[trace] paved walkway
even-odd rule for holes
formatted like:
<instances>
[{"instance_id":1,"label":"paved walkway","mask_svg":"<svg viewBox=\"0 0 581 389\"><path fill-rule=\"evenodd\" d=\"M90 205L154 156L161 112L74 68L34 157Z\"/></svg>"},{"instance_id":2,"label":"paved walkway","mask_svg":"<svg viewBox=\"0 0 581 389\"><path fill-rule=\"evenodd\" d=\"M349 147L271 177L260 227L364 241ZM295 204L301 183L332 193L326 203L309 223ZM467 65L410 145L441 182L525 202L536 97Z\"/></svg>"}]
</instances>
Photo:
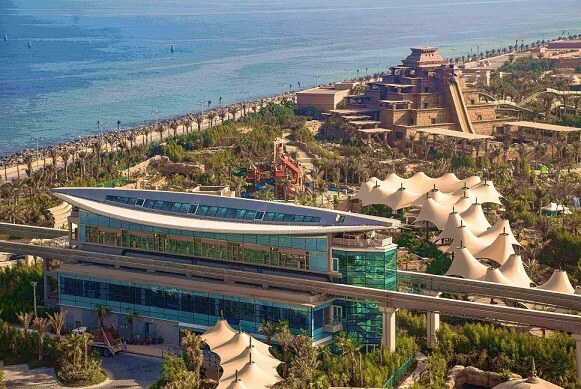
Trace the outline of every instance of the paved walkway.
<instances>
[{"instance_id":1,"label":"paved walkway","mask_svg":"<svg viewBox=\"0 0 581 389\"><path fill-rule=\"evenodd\" d=\"M101 384L83 388L116 389L146 389L156 381L160 376L162 359L158 358L127 353L121 353L115 356L102 359L102 367L108 376L108 380ZM30 370L25 365L4 366L5 380L8 389L40 388L47 389L60 389L65 387L59 384L54 377L54 370L51 368L42 368Z\"/></svg>"}]
</instances>

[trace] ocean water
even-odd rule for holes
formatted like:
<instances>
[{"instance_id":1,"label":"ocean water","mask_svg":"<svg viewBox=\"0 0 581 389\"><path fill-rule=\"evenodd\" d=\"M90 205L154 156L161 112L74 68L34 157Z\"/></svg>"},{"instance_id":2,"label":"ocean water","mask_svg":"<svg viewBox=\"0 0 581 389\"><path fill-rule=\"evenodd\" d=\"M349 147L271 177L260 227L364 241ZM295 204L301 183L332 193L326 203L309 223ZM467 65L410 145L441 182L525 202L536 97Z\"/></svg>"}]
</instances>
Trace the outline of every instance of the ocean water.
<instances>
[{"instance_id":1,"label":"ocean water","mask_svg":"<svg viewBox=\"0 0 581 389\"><path fill-rule=\"evenodd\" d=\"M305 87L355 76L357 67L362 75L395 65L407 55L411 46L438 45L443 55L451 57L508 45L521 38L526 42L560 35L564 31L581 34L581 0L214 0L0 0L0 155L36 146L35 136L41 146L86 135L95 135L98 119L109 130L115 129L120 119L122 129L162 117L170 117L200 109L204 101L229 103L262 97L289 90L289 84Z\"/></svg>"}]
</instances>

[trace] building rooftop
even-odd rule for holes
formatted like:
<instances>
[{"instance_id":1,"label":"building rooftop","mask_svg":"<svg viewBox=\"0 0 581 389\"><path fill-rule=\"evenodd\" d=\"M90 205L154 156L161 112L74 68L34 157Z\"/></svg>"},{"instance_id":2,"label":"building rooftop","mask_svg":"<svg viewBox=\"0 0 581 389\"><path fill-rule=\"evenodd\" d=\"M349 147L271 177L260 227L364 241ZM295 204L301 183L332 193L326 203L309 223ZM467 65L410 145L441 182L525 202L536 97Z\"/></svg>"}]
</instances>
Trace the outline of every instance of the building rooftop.
<instances>
[{"instance_id":1,"label":"building rooftop","mask_svg":"<svg viewBox=\"0 0 581 389\"><path fill-rule=\"evenodd\" d=\"M332 95L343 91L332 88L318 87L314 87L316 88L313 88L297 92L297 94L301 94L305 95L309 94L322 95L320 94Z\"/></svg>"},{"instance_id":2,"label":"building rooftop","mask_svg":"<svg viewBox=\"0 0 581 389\"><path fill-rule=\"evenodd\" d=\"M557 132L577 132L581 131L581 128L565 126L556 125L543 123L539 123L527 121L514 121L505 123L506 125L511 126L523 127L542 130Z\"/></svg>"},{"instance_id":3,"label":"building rooftop","mask_svg":"<svg viewBox=\"0 0 581 389\"><path fill-rule=\"evenodd\" d=\"M492 139L492 136L477 134L468 133L440 128L417 128L416 131L425 133L429 134L447 136L465 139L471 140Z\"/></svg>"},{"instance_id":4,"label":"building rooftop","mask_svg":"<svg viewBox=\"0 0 581 389\"><path fill-rule=\"evenodd\" d=\"M386 229L398 226L400 221L359 214L274 202L187 193L137 190L89 188L60 188L52 190L55 196L66 202L89 212L119 220L163 228L191 231L238 234L243 233L269 235L320 235L344 232L362 232Z\"/></svg>"}]
</instances>

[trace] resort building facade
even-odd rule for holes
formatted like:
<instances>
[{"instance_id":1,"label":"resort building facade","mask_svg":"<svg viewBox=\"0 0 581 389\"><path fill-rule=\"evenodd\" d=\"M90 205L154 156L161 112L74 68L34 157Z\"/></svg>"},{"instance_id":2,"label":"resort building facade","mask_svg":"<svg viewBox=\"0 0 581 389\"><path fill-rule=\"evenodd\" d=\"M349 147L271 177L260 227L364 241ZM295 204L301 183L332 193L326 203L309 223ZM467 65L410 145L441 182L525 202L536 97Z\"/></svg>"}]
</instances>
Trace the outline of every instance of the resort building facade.
<instances>
[{"instance_id":1,"label":"resort building facade","mask_svg":"<svg viewBox=\"0 0 581 389\"><path fill-rule=\"evenodd\" d=\"M369 82L363 94L345 96L344 108L331 110L328 114L330 120L342 120L356 130L363 138L368 137L370 133L389 133L389 138L392 143L421 132L431 135L453 136L455 132L462 132L464 136L479 135L492 135L497 126L502 126L503 121L497 118L495 105L487 102L478 92L467 87L461 70L452 64L447 64L435 47L411 48L411 54L402 61L402 65L393 67L381 75L379 81ZM344 137L349 134L337 133L333 126L324 126L327 132L320 135L328 137Z\"/></svg>"},{"instance_id":2,"label":"resort building facade","mask_svg":"<svg viewBox=\"0 0 581 389\"><path fill-rule=\"evenodd\" d=\"M69 220L70 244L80 251L77 263L62 264L50 272L57 281L58 304L69 311L69 325L96 326L95 306L99 304L112 308L105 321L122 330L128 327L122 317L135 311L138 315L138 332L146 336L161 336L169 343L177 343L180 328L187 327L202 332L222 317L234 326L259 338L265 337L259 330L263 320L274 322L285 319L294 333L305 331L318 343L330 342L335 332L342 330L356 334L363 344L378 345L382 338L382 317L378 304L361 301L347 301L323 294L299 293L281 288L260 288L182 275L173 268L180 264L192 264L214 269L235 269L257 278L263 275L280 275L388 290L396 288L396 248L388 233L399 224L394 220L281 203L187 193L120 189L62 188L53 190L53 194L74 207ZM128 266L107 266L82 257L83 252L110 254L128 257ZM167 271L144 271L131 268L130 262L140 258L162 264Z\"/></svg>"}]
</instances>

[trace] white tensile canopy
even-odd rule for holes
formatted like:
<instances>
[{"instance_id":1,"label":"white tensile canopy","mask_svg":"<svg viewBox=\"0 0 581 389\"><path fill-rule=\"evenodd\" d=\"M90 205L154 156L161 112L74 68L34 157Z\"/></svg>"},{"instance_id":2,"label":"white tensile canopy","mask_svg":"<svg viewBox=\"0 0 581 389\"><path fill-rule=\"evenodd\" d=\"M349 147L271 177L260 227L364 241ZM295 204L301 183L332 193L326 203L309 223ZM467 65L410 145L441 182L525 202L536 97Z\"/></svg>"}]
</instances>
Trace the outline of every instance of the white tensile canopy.
<instances>
[{"instance_id":1,"label":"white tensile canopy","mask_svg":"<svg viewBox=\"0 0 581 389\"><path fill-rule=\"evenodd\" d=\"M499 220L490 228L478 236L490 244L497 238L500 233L507 233L513 245L522 246L514 236L511 229L510 224L508 220Z\"/></svg>"},{"instance_id":2,"label":"white tensile canopy","mask_svg":"<svg viewBox=\"0 0 581 389\"><path fill-rule=\"evenodd\" d=\"M501 233L494 242L486 247L482 250L476 253L476 258L485 258L493 260L499 264L503 265L509 257L515 253L514 249L511 243L509 235L505 233Z\"/></svg>"},{"instance_id":3,"label":"white tensile canopy","mask_svg":"<svg viewBox=\"0 0 581 389\"><path fill-rule=\"evenodd\" d=\"M451 193L452 196L455 196L457 202L461 197L468 197L472 203L475 203L477 199L477 195L472 191L468 188L463 186L463 187Z\"/></svg>"},{"instance_id":4,"label":"white tensile canopy","mask_svg":"<svg viewBox=\"0 0 581 389\"><path fill-rule=\"evenodd\" d=\"M384 181L385 183L394 187L399 187L403 182L404 184L405 179L401 177L394 173L390 173L385 179Z\"/></svg>"},{"instance_id":5,"label":"white tensile canopy","mask_svg":"<svg viewBox=\"0 0 581 389\"><path fill-rule=\"evenodd\" d=\"M523 265L522 259L520 255L513 254L509 256L509 257L506 261L499 269L502 274L516 285L521 287L525 287L527 288L534 284L527 274Z\"/></svg>"},{"instance_id":6,"label":"white tensile canopy","mask_svg":"<svg viewBox=\"0 0 581 389\"><path fill-rule=\"evenodd\" d=\"M382 204L386 205L393 210L397 210L408 207L419 197L421 196L420 194L407 189L402 185L401 187L391 194L387 196L384 200Z\"/></svg>"},{"instance_id":7,"label":"white tensile canopy","mask_svg":"<svg viewBox=\"0 0 581 389\"><path fill-rule=\"evenodd\" d=\"M474 203L467 209L463 212L460 213L460 215L465 222L474 233L475 235L479 235L488 230L491 226L486 217L482 209L482 205L479 203Z\"/></svg>"},{"instance_id":8,"label":"white tensile canopy","mask_svg":"<svg viewBox=\"0 0 581 389\"><path fill-rule=\"evenodd\" d=\"M463 183L454 173L446 173L436 179L436 185L438 189L442 191L447 193L452 192L461 187L462 187Z\"/></svg>"},{"instance_id":9,"label":"white tensile canopy","mask_svg":"<svg viewBox=\"0 0 581 389\"><path fill-rule=\"evenodd\" d=\"M231 340L238 332L231 327L226 320L218 320L216 324L206 330L202 336L202 338L207 345L212 349L213 349Z\"/></svg>"},{"instance_id":10,"label":"white tensile canopy","mask_svg":"<svg viewBox=\"0 0 581 389\"><path fill-rule=\"evenodd\" d=\"M454 258L450 267L445 274L447 276L455 276L473 280L483 278L487 272L487 267L479 262L470 252L466 247L458 247L453 250Z\"/></svg>"},{"instance_id":11,"label":"white tensile canopy","mask_svg":"<svg viewBox=\"0 0 581 389\"><path fill-rule=\"evenodd\" d=\"M464 182L464 186L469 187L467 188L472 188L481 183L481 178L478 176L471 176L463 180Z\"/></svg>"},{"instance_id":12,"label":"white tensile canopy","mask_svg":"<svg viewBox=\"0 0 581 389\"><path fill-rule=\"evenodd\" d=\"M270 388L281 379L276 370L281 361L271 357L268 345L255 339L246 333L234 331L225 320L219 320L215 326L209 328L202 336L203 340L220 359L223 372L218 385L218 389L235 388Z\"/></svg>"},{"instance_id":13,"label":"white tensile canopy","mask_svg":"<svg viewBox=\"0 0 581 389\"><path fill-rule=\"evenodd\" d=\"M236 379L230 383L231 384L227 386L227 389L249 389L240 379Z\"/></svg>"},{"instance_id":14,"label":"white tensile canopy","mask_svg":"<svg viewBox=\"0 0 581 389\"><path fill-rule=\"evenodd\" d=\"M499 268L494 269L492 268L488 268L484 277L481 278L482 281L484 281L502 284L507 285L513 285L513 283L500 272Z\"/></svg>"},{"instance_id":15,"label":"white tensile canopy","mask_svg":"<svg viewBox=\"0 0 581 389\"><path fill-rule=\"evenodd\" d=\"M393 190L384 185L379 182L379 186L373 186L369 192L361 192L361 191L357 194L357 198L361 200L363 206L378 204L383 204L386 198L392 194Z\"/></svg>"},{"instance_id":16,"label":"white tensile canopy","mask_svg":"<svg viewBox=\"0 0 581 389\"><path fill-rule=\"evenodd\" d=\"M440 191L436 188L432 188L432 189L428 191L417 199L411 204L414 206L422 206L423 201L428 197L433 199L441 205L447 206L451 206L458 201L458 197L448 194L444 193Z\"/></svg>"},{"instance_id":17,"label":"white tensile canopy","mask_svg":"<svg viewBox=\"0 0 581 389\"><path fill-rule=\"evenodd\" d=\"M551 276L548 281L538 287L538 289L547 290L568 294L574 294L575 290L572 286L565 270L556 269Z\"/></svg>"},{"instance_id":18,"label":"white tensile canopy","mask_svg":"<svg viewBox=\"0 0 581 389\"><path fill-rule=\"evenodd\" d=\"M416 172L413 176L406 180L405 184L414 191L419 192L424 192L431 189L438 179L431 178L422 172Z\"/></svg>"},{"instance_id":19,"label":"white tensile canopy","mask_svg":"<svg viewBox=\"0 0 581 389\"><path fill-rule=\"evenodd\" d=\"M271 388L281 379L275 369L274 373L265 371L259 366L257 362L252 361L248 361L239 372L238 370L237 380L235 376L224 381L221 379L217 387L219 389L229 388L234 381L241 381L246 387L254 389Z\"/></svg>"},{"instance_id":20,"label":"white tensile canopy","mask_svg":"<svg viewBox=\"0 0 581 389\"><path fill-rule=\"evenodd\" d=\"M562 387L549 382L538 377L533 372L533 376L523 379L510 380L502 383L493 387L493 389L563 389Z\"/></svg>"},{"instance_id":21,"label":"white tensile canopy","mask_svg":"<svg viewBox=\"0 0 581 389\"><path fill-rule=\"evenodd\" d=\"M481 240L476 236L472 232L465 224L461 223L454 231L451 238L452 242L447 252L451 252L453 247L459 247L464 246L468 248L471 252L479 252L485 248L486 243Z\"/></svg>"},{"instance_id":22,"label":"white tensile canopy","mask_svg":"<svg viewBox=\"0 0 581 389\"><path fill-rule=\"evenodd\" d=\"M461 213L462 212L466 211L472 204L472 202L468 197L462 196L457 202L453 204L454 207L456 211Z\"/></svg>"},{"instance_id":23,"label":"white tensile canopy","mask_svg":"<svg viewBox=\"0 0 581 389\"><path fill-rule=\"evenodd\" d=\"M552 202L547 205L541 208L543 211L554 212L563 212L566 214L571 214L569 208L563 205L559 205L553 202Z\"/></svg>"},{"instance_id":24,"label":"white tensile canopy","mask_svg":"<svg viewBox=\"0 0 581 389\"><path fill-rule=\"evenodd\" d=\"M445 206L441 205L432 198L425 198L422 204L421 209L414 223L429 222L436 226L439 229L443 229L445 225L449 215L448 210Z\"/></svg>"},{"instance_id":25,"label":"white tensile canopy","mask_svg":"<svg viewBox=\"0 0 581 389\"><path fill-rule=\"evenodd\" d=\"M502 195L498 192L494 186L493 182L489 180L479 184L472 188L472 192L476 195L480 203L492 203L502 205L501 201Z\"/></svg>"},{"instance_id":26,"label":"white tensile canopy","mask_svg":"<svg viewBox=\"0 0 581 389\"><path fill-rule=\"evenodd\" d=\"M437 240L448 239L453 239L455 232L456 228L462 224L465 224L462 219L459 213L454 210L448 214L447 220L445 224L437 238Z\"/></svg>"}]
</instances>

